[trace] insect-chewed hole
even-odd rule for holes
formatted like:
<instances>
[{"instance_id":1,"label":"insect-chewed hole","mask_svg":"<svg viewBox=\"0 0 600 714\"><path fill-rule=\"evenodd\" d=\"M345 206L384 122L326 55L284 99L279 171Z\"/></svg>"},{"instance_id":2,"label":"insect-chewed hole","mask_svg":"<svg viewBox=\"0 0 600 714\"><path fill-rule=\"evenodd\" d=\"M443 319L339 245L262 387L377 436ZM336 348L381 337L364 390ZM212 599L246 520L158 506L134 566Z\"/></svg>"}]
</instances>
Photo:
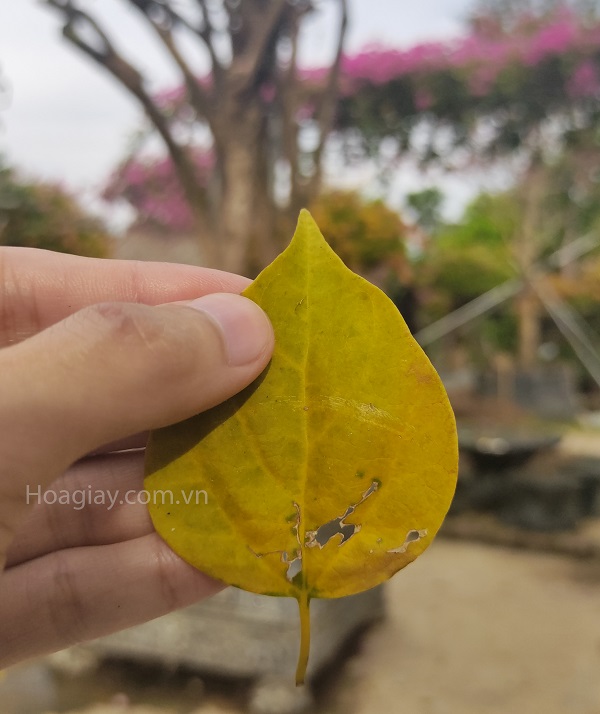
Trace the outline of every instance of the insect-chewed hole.
<instances>
[{"instance_id":1,"label":"insect-chewed hole","mask_svg":"<svg viewBox=\"0 0 600 714\"><path fill-rule=\"evenodd\" d=\"M286 572L286 576L287 580L291 582L302 570L302 558L296 558L288 563L288 567Z\"/></svg>"}]
</instances>

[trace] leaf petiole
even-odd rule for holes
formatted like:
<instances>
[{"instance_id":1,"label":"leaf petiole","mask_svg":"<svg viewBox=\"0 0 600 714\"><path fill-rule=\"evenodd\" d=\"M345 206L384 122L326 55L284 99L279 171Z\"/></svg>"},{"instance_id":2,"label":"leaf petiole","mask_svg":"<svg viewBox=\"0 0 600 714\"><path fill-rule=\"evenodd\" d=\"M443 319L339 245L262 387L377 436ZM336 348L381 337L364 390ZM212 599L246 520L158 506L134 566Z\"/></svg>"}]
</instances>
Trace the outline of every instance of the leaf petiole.
<instances>
[{"instance_id":1,"label":"leaf petiole","mask_svg":"<svg viewBox=\"0 0 600 714\"><path fill-rule=\"evenodd\" d=\"M298 597L298 601L300 620L300 646L299 655L296 673L296 686L304 684L310 648L310 599L306 590L303 587Z\"/></svg>"}]
</instances>

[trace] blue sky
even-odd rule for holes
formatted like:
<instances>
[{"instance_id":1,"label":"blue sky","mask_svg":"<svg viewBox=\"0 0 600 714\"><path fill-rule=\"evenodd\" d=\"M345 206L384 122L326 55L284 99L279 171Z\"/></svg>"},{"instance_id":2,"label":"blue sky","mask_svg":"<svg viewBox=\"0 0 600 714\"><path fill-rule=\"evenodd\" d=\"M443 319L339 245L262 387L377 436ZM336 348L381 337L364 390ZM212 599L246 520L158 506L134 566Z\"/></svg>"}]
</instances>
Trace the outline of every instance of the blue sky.
<instances>
[{"instance_id":1,"label":"blue sky","mask_svg":"<svg viewBox=\"0 0 600 714\"><path fill-rule=\"evenodd\" d=\"M12 162L30 174L61 181L78 191L91 192L101 184L109 172L126 150L127 144L141 117L140 111L132 99L106 74L62 40L58 18L38 0L5 0L0 9L0 67L11 88L11 98L0 110L0 150ZM459 33L471 0L351 0L352 22L348 39L350 51L373 41L403 47L425 39L448 37ZM173 71L150 35L122 0L104 0L100 3L81 0L105 19L107 26L113 27L120 46L135 57L143 57L142 66L156 88L172 85ZM316 63L325 59L325 48L330 47L331 26L326 17L316 22L307 35L305 57Z\"/></svg>"}]
</instances>

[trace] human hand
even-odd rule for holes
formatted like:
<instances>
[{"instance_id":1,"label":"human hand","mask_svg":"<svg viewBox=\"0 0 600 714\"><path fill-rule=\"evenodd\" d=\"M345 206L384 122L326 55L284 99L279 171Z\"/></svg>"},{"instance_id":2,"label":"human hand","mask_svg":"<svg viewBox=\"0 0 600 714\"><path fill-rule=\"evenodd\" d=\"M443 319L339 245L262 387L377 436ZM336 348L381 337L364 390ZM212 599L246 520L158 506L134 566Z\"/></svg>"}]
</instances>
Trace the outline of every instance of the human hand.
<instances>
[{"instance_id":1,"label":"human hand","mask_svg":"<svg viewBox=\"0 0 600 714\"><path fill-rule=\"evenodd\" d=\"M0 256L0 572L0 639L0 667L149 620L212 594L223 586L180 560L156 534L142 502L75 506L75 492L122 493L142 489L144 432L184 419L227 399L253 381L269 362L273 346L273 331L264 313L252 302L237 295L248 283L246 278L207 269L175 265L89 259L28 249L2 248ZM70 503L47 505L42 496L49 489ZM192 301L195 308L167 302Z\"/></svg>"}]
</instances>

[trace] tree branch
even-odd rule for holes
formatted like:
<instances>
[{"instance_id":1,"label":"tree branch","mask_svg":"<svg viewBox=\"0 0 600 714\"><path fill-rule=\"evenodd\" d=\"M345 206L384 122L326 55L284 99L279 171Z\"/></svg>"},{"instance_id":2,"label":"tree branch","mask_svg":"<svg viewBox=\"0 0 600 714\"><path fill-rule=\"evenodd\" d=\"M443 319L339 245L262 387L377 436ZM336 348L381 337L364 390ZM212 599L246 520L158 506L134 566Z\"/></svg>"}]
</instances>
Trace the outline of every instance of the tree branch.
<instances>
[{"instance_id":1,"label":"tree branch","mask_svg":"<svg viewBox=\"0 0 600 714\"><path fill-rule=\"evenodd\" d=\"M339 97L339 84L344 45L348 26L348 5L347 0L340 0L341 13L336 52L336 56L328 74L327 81L321 95L321 100L316 111L316 119L319 130L319 141L313 155L315 172L311 180L310 192L314 195L318 193L322 179L322 157L326 141L334 125L336 109Z\"/></svg>"},{"instance_id":2,"label":"tree branch","mask_svg":"<svg viewBox=\"0 0 600 714\"><path fill-rule=\"evenodd\" d=\"M168 120L144 88L144 81L141 73L119 54L106 34L97 22L88 14L74 5L71 0L45 0L47 4L61 12L65 21L62 32L65 38L106 69L139 101L165 143L175 167L185 193L192 207L199 218L202 201L202 193L199 188L193 163L185 149L174 140ZM86 25L93 30L99 45L95 46L85 39L77 29L77 25Z\"/></svg>"},{"instance_id":3,"label":"tree branch","mask_svg":"<svg viewBox=\"0 0 600 714\"><path fill-rule=\"evenodd\" d=\"M215 28L211 20L206 0L197 0L202 12L203 26L200 28L198 33L204 42L210 56L212 65L212 72L215 85L219 84L223 74L224 68L216 52L214 41Z\"/></svg>"},{"instance_id":4,"label":"tree branch","mask_svg":"<svg viewBox=\"0 0 600 714\"><path fill-rule=\"evenodd\" d=\"M213 40L214 29L205 0L197 0L202 13L202 23L199 27L191 23L182 15L172 8L171 0L130 0L138 9L146 15L148 20L158 27L161 27L160 21L151 17L149 13L154 9L164 13L169 20L169 24L173 26L181 26L196 36L202 39L211 58L212 72L215 76L223 71L223 66L216 53ZM163 27L166 31L170 27Z\"/></svg>"},{"instance_id":5,"label":"tree branch","mask_svg":"<svg viewBox=\"0 0 600 714\"><path fill-rule=\"evenodd\" d=\"M278 91L281 103L282 119L282 136L283 150L289 164L290 176L290 209L295 215L301 206L302 198L300 194L300 186L301 178L299 168L298 126L296 117L299 106L298 55L298 39L300 23L299 15L295 14L292 20L290 30L291 51L289 65L286 71L279 76Z\"/></svg>"},{"instance_id":6,"label":"tree branch","mask_svg":"<svg viewBox=\"0 0 600 714\"><path fill-rule=\"evenodd\" d=\"M235 80L241 84L240 89L245 89L254 83L263 64L273 37L274 32L282 20L286 9L294 9L287 0L273 0L267 13L245 13L244 26L248 29L250 42L248 46L243 47L241 52L232 59L231 73ZM241 9L247 8L242 1Z\"/></svg>"},{"instance_id":7,"label":"tree branch","mask_svg":"<svg viewBox=\"0 0 600 714\"><path fill-rule=\"evenodd\" d=\"M151 14L153 8L157 8L167 13L170 20L170 25L181 23L195 32L191 26L165 3L154 0L128 0L130 4L137 8L152 27L180 69L187 89L190 101L198 113L205 118L211 126L214 119L213 104L208 93L200 84L176 45L171 31L168 24L161 24L160 20L153 18Z\"/></svg>"}]
</instances>

